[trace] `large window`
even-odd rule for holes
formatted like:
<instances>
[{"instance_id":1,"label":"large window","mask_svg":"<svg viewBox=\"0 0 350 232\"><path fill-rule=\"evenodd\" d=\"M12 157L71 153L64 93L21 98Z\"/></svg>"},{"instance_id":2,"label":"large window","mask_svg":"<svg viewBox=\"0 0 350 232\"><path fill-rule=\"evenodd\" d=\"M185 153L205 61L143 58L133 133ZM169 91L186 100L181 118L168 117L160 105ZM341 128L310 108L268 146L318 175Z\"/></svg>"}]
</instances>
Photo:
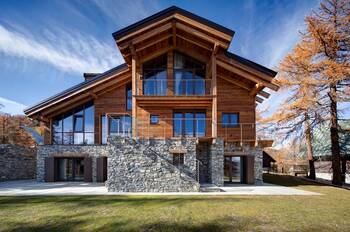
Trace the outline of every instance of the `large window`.
<instances>
[{"instance_id":1,"label":"large window","mask_svg":"<svg viewBox=\"0 0 350 232\"><path fill-rule=\"evenodd\" d=\"M143 66L143 94L146 95L158 95L163 96L167 94L167 56L166 54L144 63Z\"/></svg>"},{"instance_id":2,"label":"large window","mask_svg":"<svg viewBox=\"0 0 350 232\"><path fill-rule=\"evenodd\" d=\"M53 120L53 124L52 128L53 134L53 144L94 144L94 108L93 103L89 103L89 104L66 113L67 114L60 115Z\"/></svg>"},{"instance_id":3,"label":"large window","mask_svg":"<svg viewBox=\"0 0 350 232\"><path fill-rule=\"evenodd\" d=\"M174 136L177 137L203 137L205 136L206 124L206 116L204 112L175 112L174 115L173 128L174 126Z\"/></svg>"},{"instance_id":4,"label":"large window","mask_svg":"<svg viewBox=\"0 0 350 232\"><path fill-rule=\"evenodd\" d=\"M222 127L235 127L239 126L239 114L237 113L222 113Z\"/></svg>"},{"instance_id":5,"label":"large window","mask_svg":"<svg viewBox=\"0 0 350 232\"><path fill-rule=\"evenodd\" d=\"M132 127L131 116L127 115L109 115L108 117L108 121L107 123L106 116L104 115L102 116L101 117L101 125L102 131L101 129L102 144L106 144L108 135L126 136L130 136L132 132L131 129Z\"/></svg>"},{"instance_id":6,"label":"large window","mask_svg":"<svg viewBox=\"0 0 350 232\"><path fill-rule=\"evenodd\" d=\"M205 95L205 65L198 61L190 57L180 53L176 52L174 54L174 73L175 85L174 87L175 91L175 95Z\"/></svg>"}]
</instances>

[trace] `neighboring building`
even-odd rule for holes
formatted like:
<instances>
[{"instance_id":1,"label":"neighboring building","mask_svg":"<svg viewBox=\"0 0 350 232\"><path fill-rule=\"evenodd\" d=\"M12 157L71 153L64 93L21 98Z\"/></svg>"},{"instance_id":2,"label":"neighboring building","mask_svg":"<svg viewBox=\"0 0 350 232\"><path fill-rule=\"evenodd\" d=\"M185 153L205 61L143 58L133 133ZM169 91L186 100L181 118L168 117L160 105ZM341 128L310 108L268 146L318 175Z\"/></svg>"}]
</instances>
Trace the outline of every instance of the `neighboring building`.
<instances>
[{"instance_id":1,"label":"neighboring building","mask_svg":"<svg viewBox=\"0 0 350 232\"><path fill-rule=\"evenodd\" d=\"M225 182L253 183L262 181L262 150L260 145L265 141L256 141L256 105L270 96L262 89L269 88L276 91L279 87L272 82L276 72L227 51L235 32L177 7L171 7L112 34L126 63L100 74L84 73L85 81L36 105L25 110L26 115L43 123L49 128L45 136L45 145L38 146L37 180L42 181L80 180L91 181L105 181L109 191L197 191L201 182L222 186Z\"/></svg>"}]
</instances>

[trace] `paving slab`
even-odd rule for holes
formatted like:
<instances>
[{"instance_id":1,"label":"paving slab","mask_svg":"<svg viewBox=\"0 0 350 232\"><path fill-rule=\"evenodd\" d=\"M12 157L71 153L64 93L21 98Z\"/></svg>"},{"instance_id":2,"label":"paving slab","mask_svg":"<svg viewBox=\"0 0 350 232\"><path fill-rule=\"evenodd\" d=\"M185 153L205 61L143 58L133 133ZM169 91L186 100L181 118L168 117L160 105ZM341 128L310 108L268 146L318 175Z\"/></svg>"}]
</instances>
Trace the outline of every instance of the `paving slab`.
<instances>
[{"instance_id":1,"label":"paving slab","mask_svg":"<svg viewBox=\"0 0 350 232\"><path fill-rule=\"evenodd\" d=\"M146 195L148 196L153 195L158 196L167 195L172 196L201 195L215 196L226 195L279 195L283 196L298 195L303 196L321 195L323 194L301 190L294 188L275 185L265 183L261 185L237 185L224 187L220 187L220 192L167 192L163 193L155 192L139 192L135 193L129 192L108 192L103 183L70 182L56 182L50 183L38 182L33 180L27 181L16 181L0 182L0 196L57 196L102 195L128 195L133 196L140 195L138 196ZM218 188L217 186L212 188Z\"/></svg>"}]
</instances>

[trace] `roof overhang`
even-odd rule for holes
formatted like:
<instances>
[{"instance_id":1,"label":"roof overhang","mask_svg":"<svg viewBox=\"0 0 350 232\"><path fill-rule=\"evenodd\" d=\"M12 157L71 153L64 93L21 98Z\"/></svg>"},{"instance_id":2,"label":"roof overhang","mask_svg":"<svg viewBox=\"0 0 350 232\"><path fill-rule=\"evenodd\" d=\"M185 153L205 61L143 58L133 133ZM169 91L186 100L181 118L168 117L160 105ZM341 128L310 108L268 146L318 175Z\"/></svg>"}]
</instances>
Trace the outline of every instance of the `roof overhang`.
<instances>
[{"instance_id":1,"label":"roof overhang","mask_svg":"<svg viewBox=\"0 0 350 232\"><path fill-rule=\"evenodd\" d=\"M99 90L98 86L108 82L113 83L115 82L110 81L126 74L130 71L127 65L125 64L120 65L105 72L90 79L72 87L49 98L44 100L33 106L26 108L23 112L28 116L33 117L38 116L42 116L44 110L46 114L47 113L51 112L47 109L61 103L62 107L64 105L63 103L69 104L69 101L73 99L74 97L78 95L88 100L87 96L94 98L93 97L97 94ZM97 91L89 91L94 88ZM85 92L85 95L81 94Z\"/></svg>"},{"instance_id":2,"label":"roof overhang","mask_svg":"<svg viewBox=\"0 0 350 232\"><path fill-rule=\"evenodd\" d=\"M129 65L131 62L131 55L138 56L148 48L162 45L176 47L176 41L179 40L189 41L199 47L209 50L217 49L220 47L226 50L229 46L234 35L234 31L194 14L174 6L173 6L162 11L147 18L120 30L114 33L113 36L119 49L125 60Z\"/></svg>"}]
</instances>

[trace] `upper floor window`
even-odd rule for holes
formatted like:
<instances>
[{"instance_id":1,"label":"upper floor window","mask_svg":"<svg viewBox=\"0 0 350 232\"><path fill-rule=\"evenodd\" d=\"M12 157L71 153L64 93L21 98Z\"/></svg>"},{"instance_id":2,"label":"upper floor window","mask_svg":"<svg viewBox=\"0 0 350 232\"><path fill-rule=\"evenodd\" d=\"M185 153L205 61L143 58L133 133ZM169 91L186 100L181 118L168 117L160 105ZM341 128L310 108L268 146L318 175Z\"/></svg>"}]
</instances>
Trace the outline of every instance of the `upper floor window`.
<instances>
[{"instance_id":1,"label":"upper floor window","mask_svg":"<svg viewBox=\"0 0 350 232\"><path fill-rule=\"evenodd\" d=\"M101 141L102 145L107 143L107 138L109 135L126 136L130 136L132 132L131 129L132 123L132 119L130 115L109 115L107 121L105 115L101 115Z\"/></svg>"},{"instance_id":2,"label":"upper floor window","mask_svg":"<svg viewBox=\"0 0 350 232\"><path fill-rule=\"evenodd\" d=\"M178 52L174 52L174 80L175 84L174 85L175 95L205 95L205 64L202 63L188 56Z\"/></svg>"},{"instance_id":3,"label":"upper floor window","mask_svg":"<svg viewBox=\"0 0 350 232\"><path fill-rule=\"evenodd\" d=\"M144 63L143 66L143 94L146 95L166 95L167 93L167 54L166 54Z\"/></svg>"},{"instance_id":4,"label":"upper floor window","mask_svg":"<svg viewBox=\"0 0 350 232\"><path fill-rule=\"evenodd\" d=\"M64 114L58 116L53 120L52 131L53 131L52 136L53 144L94 144L94 108L93 103L89 103L89 104L73 110Z\"/></svg>"},{"instance_id":5,"label":"upper floor window","mask_svg":"<svg viewBox=\"0 0 350 232\"><path fill-rule=\"evenodd\" d=\"M176 137L204 137L206 133L206 117L205 112L175 112L173 121L174 135Z\"/></svg>"},{"instance_id":6,"label":"upper floor window","mask_svg":"<svg viewBox=\"0 0 350 232\"><path fill-rule=\"evenodd\" d=\"M131 85L127 85L126 88L126 110L132 110L132 87Z\"/></svg>"},{"instance_id":7,"label":"upper floor window","mask_svg":"<svg viewBox=\"0 0 350 232\"><path fill-rule=\"evenodd\" d=\"M239 114L237 113L223 113L222 116L222 127L237 127L239 124Z\"/></svg>"}]
</instances>

